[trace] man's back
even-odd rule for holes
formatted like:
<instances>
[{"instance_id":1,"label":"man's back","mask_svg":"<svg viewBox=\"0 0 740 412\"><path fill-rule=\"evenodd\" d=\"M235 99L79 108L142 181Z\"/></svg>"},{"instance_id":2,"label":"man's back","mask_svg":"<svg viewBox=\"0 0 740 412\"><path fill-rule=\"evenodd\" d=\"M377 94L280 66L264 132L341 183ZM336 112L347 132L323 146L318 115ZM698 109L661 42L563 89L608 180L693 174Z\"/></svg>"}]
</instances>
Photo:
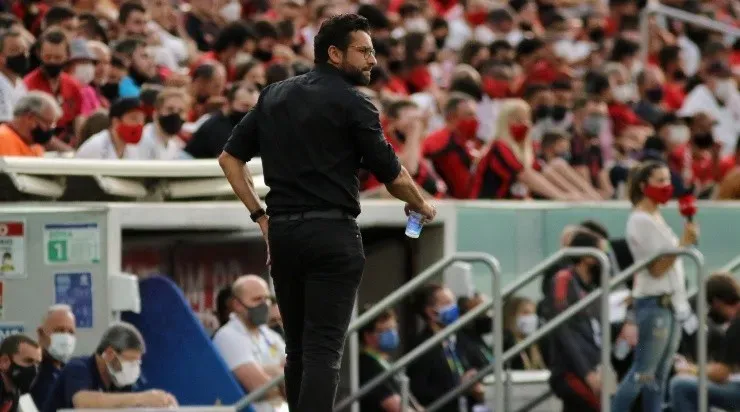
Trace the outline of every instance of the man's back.
<instances>
[{"instance_id":1,"label":"man's back","mask_svg":"<svg viewBox=\"0 0 740 412\"><path fill-rule=\"evenodd\" d=\"M266 200L269 215L331 209L341 209L354 215L360 213L358 169L362 163L384 183L394 180L401 168L392 149L383 136L377 110L372 103L345 80L337 69L327 65L320 65L316 70L270 86L264 90L254 111L246 116L235 129L225 149L230 154L245 161L258 154L262 157L265 182L271 188Z\"/></svg>"}]
</instances>

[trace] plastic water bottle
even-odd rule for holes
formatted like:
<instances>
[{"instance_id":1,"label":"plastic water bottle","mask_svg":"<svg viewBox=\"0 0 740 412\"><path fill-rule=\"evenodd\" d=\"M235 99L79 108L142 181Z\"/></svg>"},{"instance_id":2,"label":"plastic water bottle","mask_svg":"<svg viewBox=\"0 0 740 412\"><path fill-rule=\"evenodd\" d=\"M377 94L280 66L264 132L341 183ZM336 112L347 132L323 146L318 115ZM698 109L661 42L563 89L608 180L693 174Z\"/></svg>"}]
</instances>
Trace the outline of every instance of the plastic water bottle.
<instances>
[{"instance_id":1,"label":"plastic water bottle","mask_svg":"<svg viewBox=\"0 0 740 412\"><path fill-rule=\"evenodd\" d=\"M406 236L410 238L418 238L422 230L423 224L423 216L419 213L413 211L409 213L405 233Z\"/></svg>"}]
</instances>

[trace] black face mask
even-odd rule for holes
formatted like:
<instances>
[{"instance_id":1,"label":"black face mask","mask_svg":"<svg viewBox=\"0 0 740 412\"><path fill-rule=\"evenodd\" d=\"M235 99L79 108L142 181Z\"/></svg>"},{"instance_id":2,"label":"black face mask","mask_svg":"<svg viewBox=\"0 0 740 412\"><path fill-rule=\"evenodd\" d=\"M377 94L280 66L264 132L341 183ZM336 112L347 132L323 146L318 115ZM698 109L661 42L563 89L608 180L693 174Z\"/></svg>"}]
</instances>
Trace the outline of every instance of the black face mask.
<instances>
[{"instance_id":1,"label":"black face mask","mask_svg":"<svg viewBox=\"0 0 740 412\"><path fill-rule=\"evenodd\" d=\"M541 120L551 116L551 108L550 106L542 105L538 105L533 112L533 121L536 122L539 120Z\"/></svg>"},{"instance_id":2,"label":"black face mask","mask_svg":"<svg viewBox=\"0 0 740 412\"><path fill-rule=\"evenodd\" d=\"M399 60L391 60L389 61L388 62L388 69L390 73L396 74L400 73L403 69L403 61Z\"/></svg>"},{"instance_id":3,"label":"black face mask","mask_svg":"<svg viewBox=\"0 0 740 412\"><path fill-rule=\"evenodd\" d=\"M601 264L597 263L598 264L593 265L588 268L589 274L591 280L591 284L597 284L600 282L601 272Z\"/></svg>"},{"instance_id":4,"label":"black face mask","mask_svg":"<svg viewBox=\"0 0 740 412\"><path fill-rule=\"evenodd\" d=\"M446 37L441 37L439 38L435 38L435 42L437 47L437 49L443 49L446 41Z\"/></svg>"},{"instance_id":5,"label":"black face mask","mask_svg":"<svg viewBox=\"0 0 740 412\"><path fill-rule=\"evenodd\" d=\"M646 90L646 99L652 103L656 104L661 102L663 98L663 89L661 87L657 87Z\"/></svg>"},{"instance_id":6,"label":"black face mask","mask_svg":"<svg viewBox=\"0 0 740 412\"><path fill-rule=\"evenodd\" d=\"M38 374L38 368L34 365L24 367L20 366L13 362L11 362L11 366L9 370L9 375L10 379L21 395L22 394L28 393L35 382Z\"/></svg>"},{"instance_id":7,"label":"black face mask","mask_svg":"<svg viewBox=\"0 0 740 412\"><path fill-rule=\"evenodd\" d=\"M696 147L703 150L711 148L714 144L714 139L712 133L702 133L693 136L693 142Z\"/></svg>"},{"instance_id":8,"label":"black face mask","mask_svg":"<svg viewBox=\"0 0 740 412\"><path fill-rule=\"evenodd\" d=\"M480 336L489 334L492 330L492 318L487 316L486 317L482 317L474 319L474 329L476 334Z\"/></svg>"},{"instance_id":9,"label":"black face mask","mask_svg":"<svg viewBox=\"0 0 740 412\"><path fill-rule=\"evenodd\" d=\"M231 121L234 126L238 124L241 120L247 113L248 112L234 111L232 110L229 116L229 117Z\"/></svg>"},{"instance_id":10,"label":"black face mask","mask_svg":"<svg viewBox=\"0 0 740 412\"><path fill-rule=\"evenodd\" d=\"M272 60L273 58L273 53L270 51L265 51L258 49L253 53L253 57L263 62L268 62Z\"/></svg>"},{"instance_id":11,"label":"black face mask","mask_svg":"<svg viewBox=\"0 0 740 412\"><path fill-rule=\"evenodd\" d=\"M25 54L17 54L17 55L6 57L6 67L15 74L19 76L23 76L27 73L29 66L29 60Z\"/></svg>"},{"instance_id":12,"label":"black face mask","mask_svg":"<svg viewBox=\"0 0 740 412\"><path fill-rule=\"evenodd\" d=\"M31 137L35 143L43 145L49 142L53 136L54 132L54 129L48 130L44 130L38 126L31 130Z\"/></svg>"},{"instance_id":13,"label":"black face mask","mask_svg":"<svg viewBox=\"0 0 740 412\"><path fill-rule=\"evenodd\" d=\"M247 307L247 317L251 324L255 326L260 326L266 324L268 320L269 312L269 308L267 303L263 303L257 306L253 307Z\"/></svg>"},{"instance_id":14,"label":"black face mask","mask_svg":"<svg viewBox=\"0 0 740 412\"><path fill-rule=\"evenodd\" d=\"M599 27L591 29L588 33L589 39L593 42L598 44L603 43L603 42L605 38L605 30L600 27Z\"/></svg>"},{"instance_id":15,"label":"black face mask","mask_svg":"<svg viewBox=\"0 0 740 412\"><path fill-rule=\"evenodd\" d=\"M119 85L116 83L105 83L100 86L100 91L103 96L111 102L117 99L119 95Z\"/></svg>"},{"instance_id":16,"label":"black face mask","mask_svg":"<svg viewBox=\"0 0 740 412\"><path fill-rule=\"evenodd\" d=\"M565 117L568 111L568 108L564 106L558 105L556 105L552 107L551 112L553 120L554 120L558 122L562 121Z\"/></svg>"},{"instance_id":17,"label":"black face mask","mask_svg":"<svg viewBox=\"0 0 740 412\"><path fill-rule=\"evenodd\" d=\"M174 135L178 133L181 129L184 122L181 117L178 113L158 117L158 123L164 132L170 135Z\"/></svg>"},{"instance_id":18,"label":"black face mask","mask_svg":"<svg viewBox=\"0 0 740 412\"><path fill-rule=\"evenodd\" d=\"M687 79L687 77L686 73L680 68L673 71L673 76L674 80L679 81L683 81Z\"/></svg>"},{"instance_id":19,"label":"black face mask","mask_svg":"<svg viewBox=\"0 0 740 412\"><path fill-rule=\"evenodd\" d=\"M63 68L63 65L59 64L52 64L42 63L42 67L47 76L51 78L57 78L60 74Z\"/></svg>"}]
</instances>

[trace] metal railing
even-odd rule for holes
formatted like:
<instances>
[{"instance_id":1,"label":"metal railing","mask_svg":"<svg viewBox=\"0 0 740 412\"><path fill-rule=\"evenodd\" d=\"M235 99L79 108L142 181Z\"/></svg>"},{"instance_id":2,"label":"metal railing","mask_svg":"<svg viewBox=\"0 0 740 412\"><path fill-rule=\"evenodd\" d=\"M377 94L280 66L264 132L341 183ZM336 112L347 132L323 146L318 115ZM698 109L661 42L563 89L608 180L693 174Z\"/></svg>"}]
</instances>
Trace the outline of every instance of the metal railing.
<instances>
[{"instance_id":1,"label":"metal railing","mask_svg":"<svg viewBox=\"0 0 740 412\"><path fill-rule=\"evenodd\" d=\"M493 290L494 310L497 316L502 312L500 294L501 289L499 285L500 271L499 262L492 256L486 253L476 252L458 252L442 259L429 267L383 299L352 322L348 327L347 336L352 335L375 318L386 309L393 306L417 289L427 283L428 280L453 263L460 261L484 263L491 271ZM266 393L284 380L284 374L272 379L264 385L248 394L235 404L236 409L240 410L255 401L263 397ZM350 397L342 401L339 405L353 403L366 392L358 396L358 391L353 388L353 392ZM350 362L350 369L351 379L355 381L359 373L357 362ZM493 322L494 333L500 341L503 332L501 322ZM358 349L356 344L350 344L350 357L358 357ZM494 349L494 353L501 358L501 347L499 343L498 349ZM501 394L503 390L503 385L496 386L497 394ZM499 377L501 372L500 367L496 369ZM491 307L487 304L486 311ZM504 410L502 406L497 410ZM334 409L342 409L338 407Z\"/></svg>"},{"instance_id":2,"label":"metal railing","mask_svg":"<svg viewBox=\"0 0 740 412\"><path fill-rule=\"evenodd\" d=\"M724 266L718 270L718 272L729 273L733 273L739 269L740 269L740 255L738 255ZM692 299L698 292L697 288L692 287L687 294L689 299Z\"/></svg>"},{"instance_id":3,"label":"metal railing","mask_svg":"<svg viewBox=\"0 0 740 412\"><path fill-rule=\"evenodd\" d=\"M500 280L500 266L497 260L489 254L478 252L458 252L445 258L434 264L379 302L354 321L348 329L348 334L355 332L378 316L381 312L394 305L420 287L427 283L429 279L453 263L460 261L486 263L492 274L492 300L484 303L475 308L476 313L481 314L493 307L494 311L493 324L493 331L498 349L494 347L494 359L501 359L502 338L503 332L501 323L494 320L502 315L502 306ZM339 411L363 396L375 387L430 349L444 338L435 340L437 335L442 334L454 325L458 325L450 332L444 335L445 337L462 327L468 321L458 324L462 319L468 319L467 314L461 319L444 329L393 364L389 370L394 372L381 374L385 379L374 379L363 387L352 391L349 397L336 404L334 411ZM497 383L495 388L497 401L503 394L503 383ZM500 364L494 368L497 376L502 376L502 365ZM351 348L351 356L358 357L357 348ZM503 400L500 405L496 404L497 410L503 410ZM359 371L350 371L351 374L359 374ZM435 344L427 345L430 341L435 341Z\"/></svg>"},{"instance_id":4,"label":"metal railing","mask_svg":"<svg viewBox=\"0 0 740 412\"><path fill-rule=\"evenodd\" d=\"M602 289L608 287L610 262L607 256L602 250L594 248L563 248L547 258L517 278L511 285L507 286L501 294L502 299L509 297L524 287L537 277L543 275L545 270L561 262L563 258L571 257L590 256L599 261L601 268L600 280ZM494 364L488 366L479 372L467 383L463 383L455 389L436 401L425 410L428 412L433 412L441 408L452 399L457 397L471 386L486 377L491 371L491 367L497 363L505 364L509 360L504 353L504 357L494 356ZM601 311L602 315L602 343L608 346L607 351L602 356L602 362L606 359L605 365L609 365L611 331L609 327L603 327L604 322L608 325L608 317L609 305L608 294L602 300ZM495 385L501 384L501 374L496 374ZM602 399L608 399L606 395L602 395ZM494 343L495 350L498 343ZM509 410L500 408L495 410ZM511 382L507 379L507 385Z\"/></svg>"},{"instance_id":5,"label":"metal railing","mask_svg":"<svg viewBox=\"0 0 740 412\"><path fill-rule=\"evenodd\" d=\"M500 362L504 363L544 337L552 331L589 306L605 294L605 292L624 282L662 256L682 256L690 258L695 262L698 274L699 294L699 300L697 304L698 330L702 332L698 334L698 347L697 351L699 383L699 412L707 412L707 391L706 360L707 338L706 333L702 333L706 329L706 297L705 284L706 272L703 255L696 249L674 248L661 251L648 258L635 263L612 278L607 289L601 288L593 291L572 306L562 312L540 328L537 332L521 341L505 352ZM437 407L458 396L493 371L493 366L489 365L480 371L476 376L436 401L427 411L432 411ZM604 393L602 393L602 411L609 412L610 408L610 401L604 402ZM607 349L602 345L602 352Z\"/></svg>"}]
</instances>

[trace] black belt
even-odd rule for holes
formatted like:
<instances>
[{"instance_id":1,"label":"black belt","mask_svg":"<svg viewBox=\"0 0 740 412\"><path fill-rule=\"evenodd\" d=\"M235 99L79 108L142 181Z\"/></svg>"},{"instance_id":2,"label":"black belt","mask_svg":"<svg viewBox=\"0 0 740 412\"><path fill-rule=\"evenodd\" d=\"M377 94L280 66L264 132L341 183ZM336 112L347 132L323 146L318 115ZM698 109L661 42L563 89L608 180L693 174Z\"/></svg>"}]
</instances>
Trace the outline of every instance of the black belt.
<instances>
[{"instance_id":1,"label":"black belt","mask_svg":"<svg viewBox=\"0 0 740 412\"><path fill-rule=\"evenodd\" d=\"M337 209L332 209L330 210L319 210L288 214L280 214L269 217L269 220L274 222L307 220L312 219L354 219L353 215L345 211Z\"/></svg>"}]
</instances>

